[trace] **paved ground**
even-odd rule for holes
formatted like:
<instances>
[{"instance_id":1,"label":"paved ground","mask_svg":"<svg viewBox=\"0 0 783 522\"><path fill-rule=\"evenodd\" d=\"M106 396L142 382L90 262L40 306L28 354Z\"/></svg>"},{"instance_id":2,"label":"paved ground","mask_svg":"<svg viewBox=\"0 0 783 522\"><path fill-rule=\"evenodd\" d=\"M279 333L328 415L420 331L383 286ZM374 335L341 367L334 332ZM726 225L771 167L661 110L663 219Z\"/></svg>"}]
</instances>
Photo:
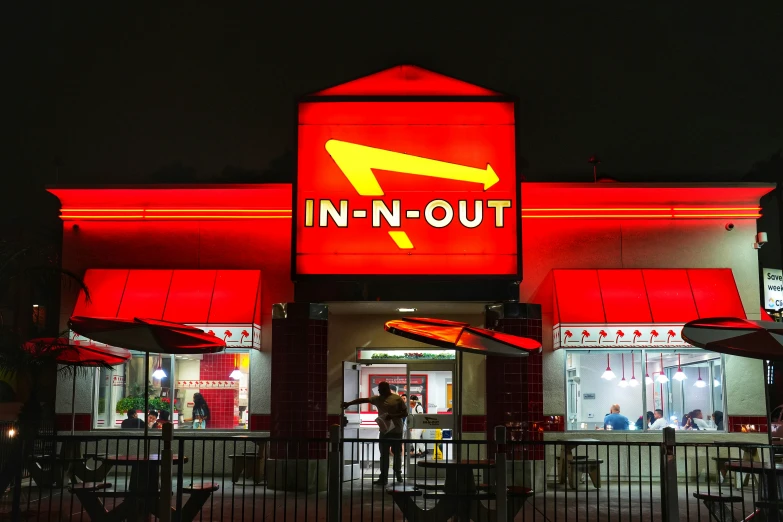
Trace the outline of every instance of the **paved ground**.
<instances>
[{"instance_id":1,"label":"paved ground","mask_svg":"<svg viewBox=\"0 0 783 522\"><path fill-rule=\"evenodd\" d=\"M540 492L530 499L513 520L520 521L579 521L645 521L660 520L660 497L658 484L626 483L605 483L600 490L583 484L579 491L549 484L545 492ZM326 494L308 494L268 490L263 486L233 486L228 478L219 477L221 489L209 500L196 520L241 522L254 520L295 521L326 521ZM403 515L383 488L373 487L370 480L357 480L345 484L343 491L343 520L347 522L372 521L392 522L403 521ZM88 521L89 517L81 509L78 501L65 490L45 491L25 483L22 509L31 515L26 520L55 521ZM681 484L679 490L680 520L708 522L709 518L706 509L692 498L696 484ZM752 499L758 496L757 488L751 486L742 491L731 489L732 494L741 494L745 500L744 507L741 503L734 504L734 519L740 520L752 512ZM0 511L8 511L10 504L10 495L6 494L2 499ZM433 507L435 500L420 501L421 506L428 509ZM122 477L113 485L118 491L123 491ZM715 485L709 485L710 492L715 494L719 492ZM700 483L699 489L706 493L707 485ZM727 487L720 490L726 495L730 492ZM106 499L107 508L114 500Z\"/></svg>"}]
</instances>

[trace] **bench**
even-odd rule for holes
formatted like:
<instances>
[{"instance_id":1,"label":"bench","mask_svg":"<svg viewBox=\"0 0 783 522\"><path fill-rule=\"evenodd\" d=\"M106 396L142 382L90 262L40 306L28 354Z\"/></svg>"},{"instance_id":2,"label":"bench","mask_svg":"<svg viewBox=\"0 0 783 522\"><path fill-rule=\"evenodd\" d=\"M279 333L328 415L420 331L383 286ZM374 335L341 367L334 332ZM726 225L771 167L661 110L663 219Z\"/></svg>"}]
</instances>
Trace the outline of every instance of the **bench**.
<instances>
[{"instance_id":1,"label":"bench","mask_svg":"<svg viewBox=\"0 0 783 522\"><path fill-rule=\"evenodd\" d=\"M179 519L183 522L192 522L198 515L206 502L215 491L219 490L219 483L204 482L202 483L192 483L187 487L182 487L182 493L190 496L187 502L182 506Z\"/></svg>"},{"instance_id":2,"label":"bench","mask_svg":"<svg viewBox=\"0 0 783 522\"><path fill-rule=\"evenodd\" d=\"M76 491L93 492L108 489L112 487L112 483L94 482L82 482L84 483L71 484L68 488L71 493L75 493Z\"/></svg>"},{"instance_id":3,"label":"bench","mask_svg":"<svg viewBox=\"0 0 783 522\"><path fill-rule=\"evenodd\" d=\"M570 462L569 483L572 489L577 489L578 477L581 473L586 473L590 478L592 483L595 488L601 488L600 464L603 464L603 460L599 459L589 459L575 459Z\"/></svg>"},{"instance_id":4,"label":"bench","mask_svg":"<svg viewBox=\"0 0 783 522\"><path fill-rule=\"evenodd\" d=\"M247 479L251 479L256 485L262 481L264 473L264 456L260 454L252 452L248 452L236 455L229 455L228 458L233 461L232 466L232 482L236 484L243 475Z\"/></svg>"},{"instance_id":5,"label":"bench","mask_svg":"<svg viewBox=\"0 0 783 522\"><path fill-rule=\"evenodd\" d=\"M692 497L702 501L713 519L718 522L733 522L734 520L732 513L732 503L743 503L743 498L738 495L729 495L713 494L694 492Z\"/></svg>"}]
</instances>

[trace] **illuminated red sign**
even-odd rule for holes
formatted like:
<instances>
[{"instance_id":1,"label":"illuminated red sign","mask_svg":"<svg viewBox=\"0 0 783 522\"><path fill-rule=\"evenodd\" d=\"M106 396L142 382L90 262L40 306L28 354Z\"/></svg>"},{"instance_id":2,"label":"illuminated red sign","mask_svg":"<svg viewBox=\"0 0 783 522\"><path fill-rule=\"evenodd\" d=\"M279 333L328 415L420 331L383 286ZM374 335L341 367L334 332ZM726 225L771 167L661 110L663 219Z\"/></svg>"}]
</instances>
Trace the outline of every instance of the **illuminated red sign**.
<instances>
[{"instance_id":1,"label":"illuminated red sign","mask_svg":"<svg viewBox=\"0 0 783 522\"><path fill-rule=\"evenodd\" d=\"M316 95L299 104L298 153L298 174L295 199L295 272L299 275L477 275L517 276L519 272L518 234L519 220L515 160L514 106L510 100L467 84L418 69L417 74L400 77L388 71L349 83L351 98L340 96L340 86L327 91L329 98ZM388 98L399 88L394 99L356 95L362 91L362 81L370 94L382 80L393 85L384 91ZM449 81L458 93L470 86L482 94L449 98ZM428 93L421 82L432 82L433 78L441 79L437 93ZM411 92L418 94L414 99L404 97Z\"/></svg>"}]
</instances>

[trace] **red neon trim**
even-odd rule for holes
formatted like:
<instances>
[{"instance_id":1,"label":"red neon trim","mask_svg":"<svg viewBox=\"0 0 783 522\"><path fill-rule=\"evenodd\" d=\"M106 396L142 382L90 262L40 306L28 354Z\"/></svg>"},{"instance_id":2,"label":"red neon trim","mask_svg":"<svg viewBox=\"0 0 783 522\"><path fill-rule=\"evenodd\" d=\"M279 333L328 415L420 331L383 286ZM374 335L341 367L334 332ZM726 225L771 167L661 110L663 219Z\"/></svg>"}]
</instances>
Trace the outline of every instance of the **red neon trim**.
<instances>
[{"instance_id":1,"label":"red neon trim","mask_svg":"<svg viewBox=\"0 0 783 522\"><path fill-rule=\"evenodd\" d=\"M66 215L61 215L61 219L142 219L145 217L142 215Z\"/></svg>"},{"instance_id":2,"label":"red neon trim","mask_svg":"<svg viewBox=\"0 0 783 522\"><path fill-rule=\"evenodd\" d=\"M654 218L661 219L684 218L720 218L725 217L748 218L760 218L761 214L678 214L586 214L567 214L545 215L524 215L523 213L522 218L525 219L537 218L542 219L546 218L550 219L565 218L622 218L626 219L639 218Z\"/></svg>"},{"instance_id":3,"label":"red neon trim","mask_svg":"<svg viewBox=\"0 0 783 522\"><path fill-rule=\"evenodd\" d=\"M267 215L201 215L110 215L60 215L61 219L66 220L80 219L85 220L98 220L102 219L106 220L121 219L169 219L173 220L182 219L292 219L290 215L271 216Z\"/></svg>"},{"instance_id":4,"label":"red neon trim","mask_svg":"<svg viewBox=\"0 0 783 522\"><path fill-rule=\"evenodd\" d=\"M584 208L580 207L578 208L522 208L523 212L570 211L654 211L658 210L663 211L707 211L711 210L718 211L736 211L740 210L757 211L762 209L759 207L624 207L626 208L616 207Z\"/></svg>"},{"instance_id":5,"label":"red neon trim","mask_svg":"<svg viewBox=\"0 0 783 522\"><path fill-rule=\"evenodd\" d=\"M203 208L201 209L145 209L146 212L222 212L249 212L268 213L277 212L290 213L293 211L289 209L207 209Z\"/></svg>"}]
</instances>

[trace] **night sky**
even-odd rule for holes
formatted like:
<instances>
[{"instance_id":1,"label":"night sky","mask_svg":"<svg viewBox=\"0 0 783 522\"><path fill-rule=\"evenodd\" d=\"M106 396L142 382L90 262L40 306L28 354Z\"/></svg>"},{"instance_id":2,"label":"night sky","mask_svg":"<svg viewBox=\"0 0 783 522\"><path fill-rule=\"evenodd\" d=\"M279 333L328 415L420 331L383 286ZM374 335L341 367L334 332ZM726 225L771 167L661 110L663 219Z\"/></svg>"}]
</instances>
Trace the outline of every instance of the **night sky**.
<instances>
[{"instance_id":1,"label":"night sky","mask_svg":"<svg viewBox=\"0 0 783 522\"><path fill-rule=\"evenodd\" d=\"M783 2L722 3L733 8L722 10L714 4L648 3L646 8L603 2L568 2L579 7L562 8L518 2L480 2L480 10L461 10L459 2L284 2L237 9L221 6L162 9L115 2L67 3L16 7L18 13L5 12L13 35L9 59L16 92L9 111L18 121L10 133L12 175L21 185L148 182L150 174L167 165L181 164L205 179L220 173L226 165L264 171L272 160L293 150L294 101L298 96L402 63L412 63L520 97L521 109L518 155L530 165L523 171L529 180L592 179L588 157L595 152L604 160L599 172L624 180L736 180L783 145ZM55 180L56 157L61 165Z\"/></svg>"}]
</instances>

